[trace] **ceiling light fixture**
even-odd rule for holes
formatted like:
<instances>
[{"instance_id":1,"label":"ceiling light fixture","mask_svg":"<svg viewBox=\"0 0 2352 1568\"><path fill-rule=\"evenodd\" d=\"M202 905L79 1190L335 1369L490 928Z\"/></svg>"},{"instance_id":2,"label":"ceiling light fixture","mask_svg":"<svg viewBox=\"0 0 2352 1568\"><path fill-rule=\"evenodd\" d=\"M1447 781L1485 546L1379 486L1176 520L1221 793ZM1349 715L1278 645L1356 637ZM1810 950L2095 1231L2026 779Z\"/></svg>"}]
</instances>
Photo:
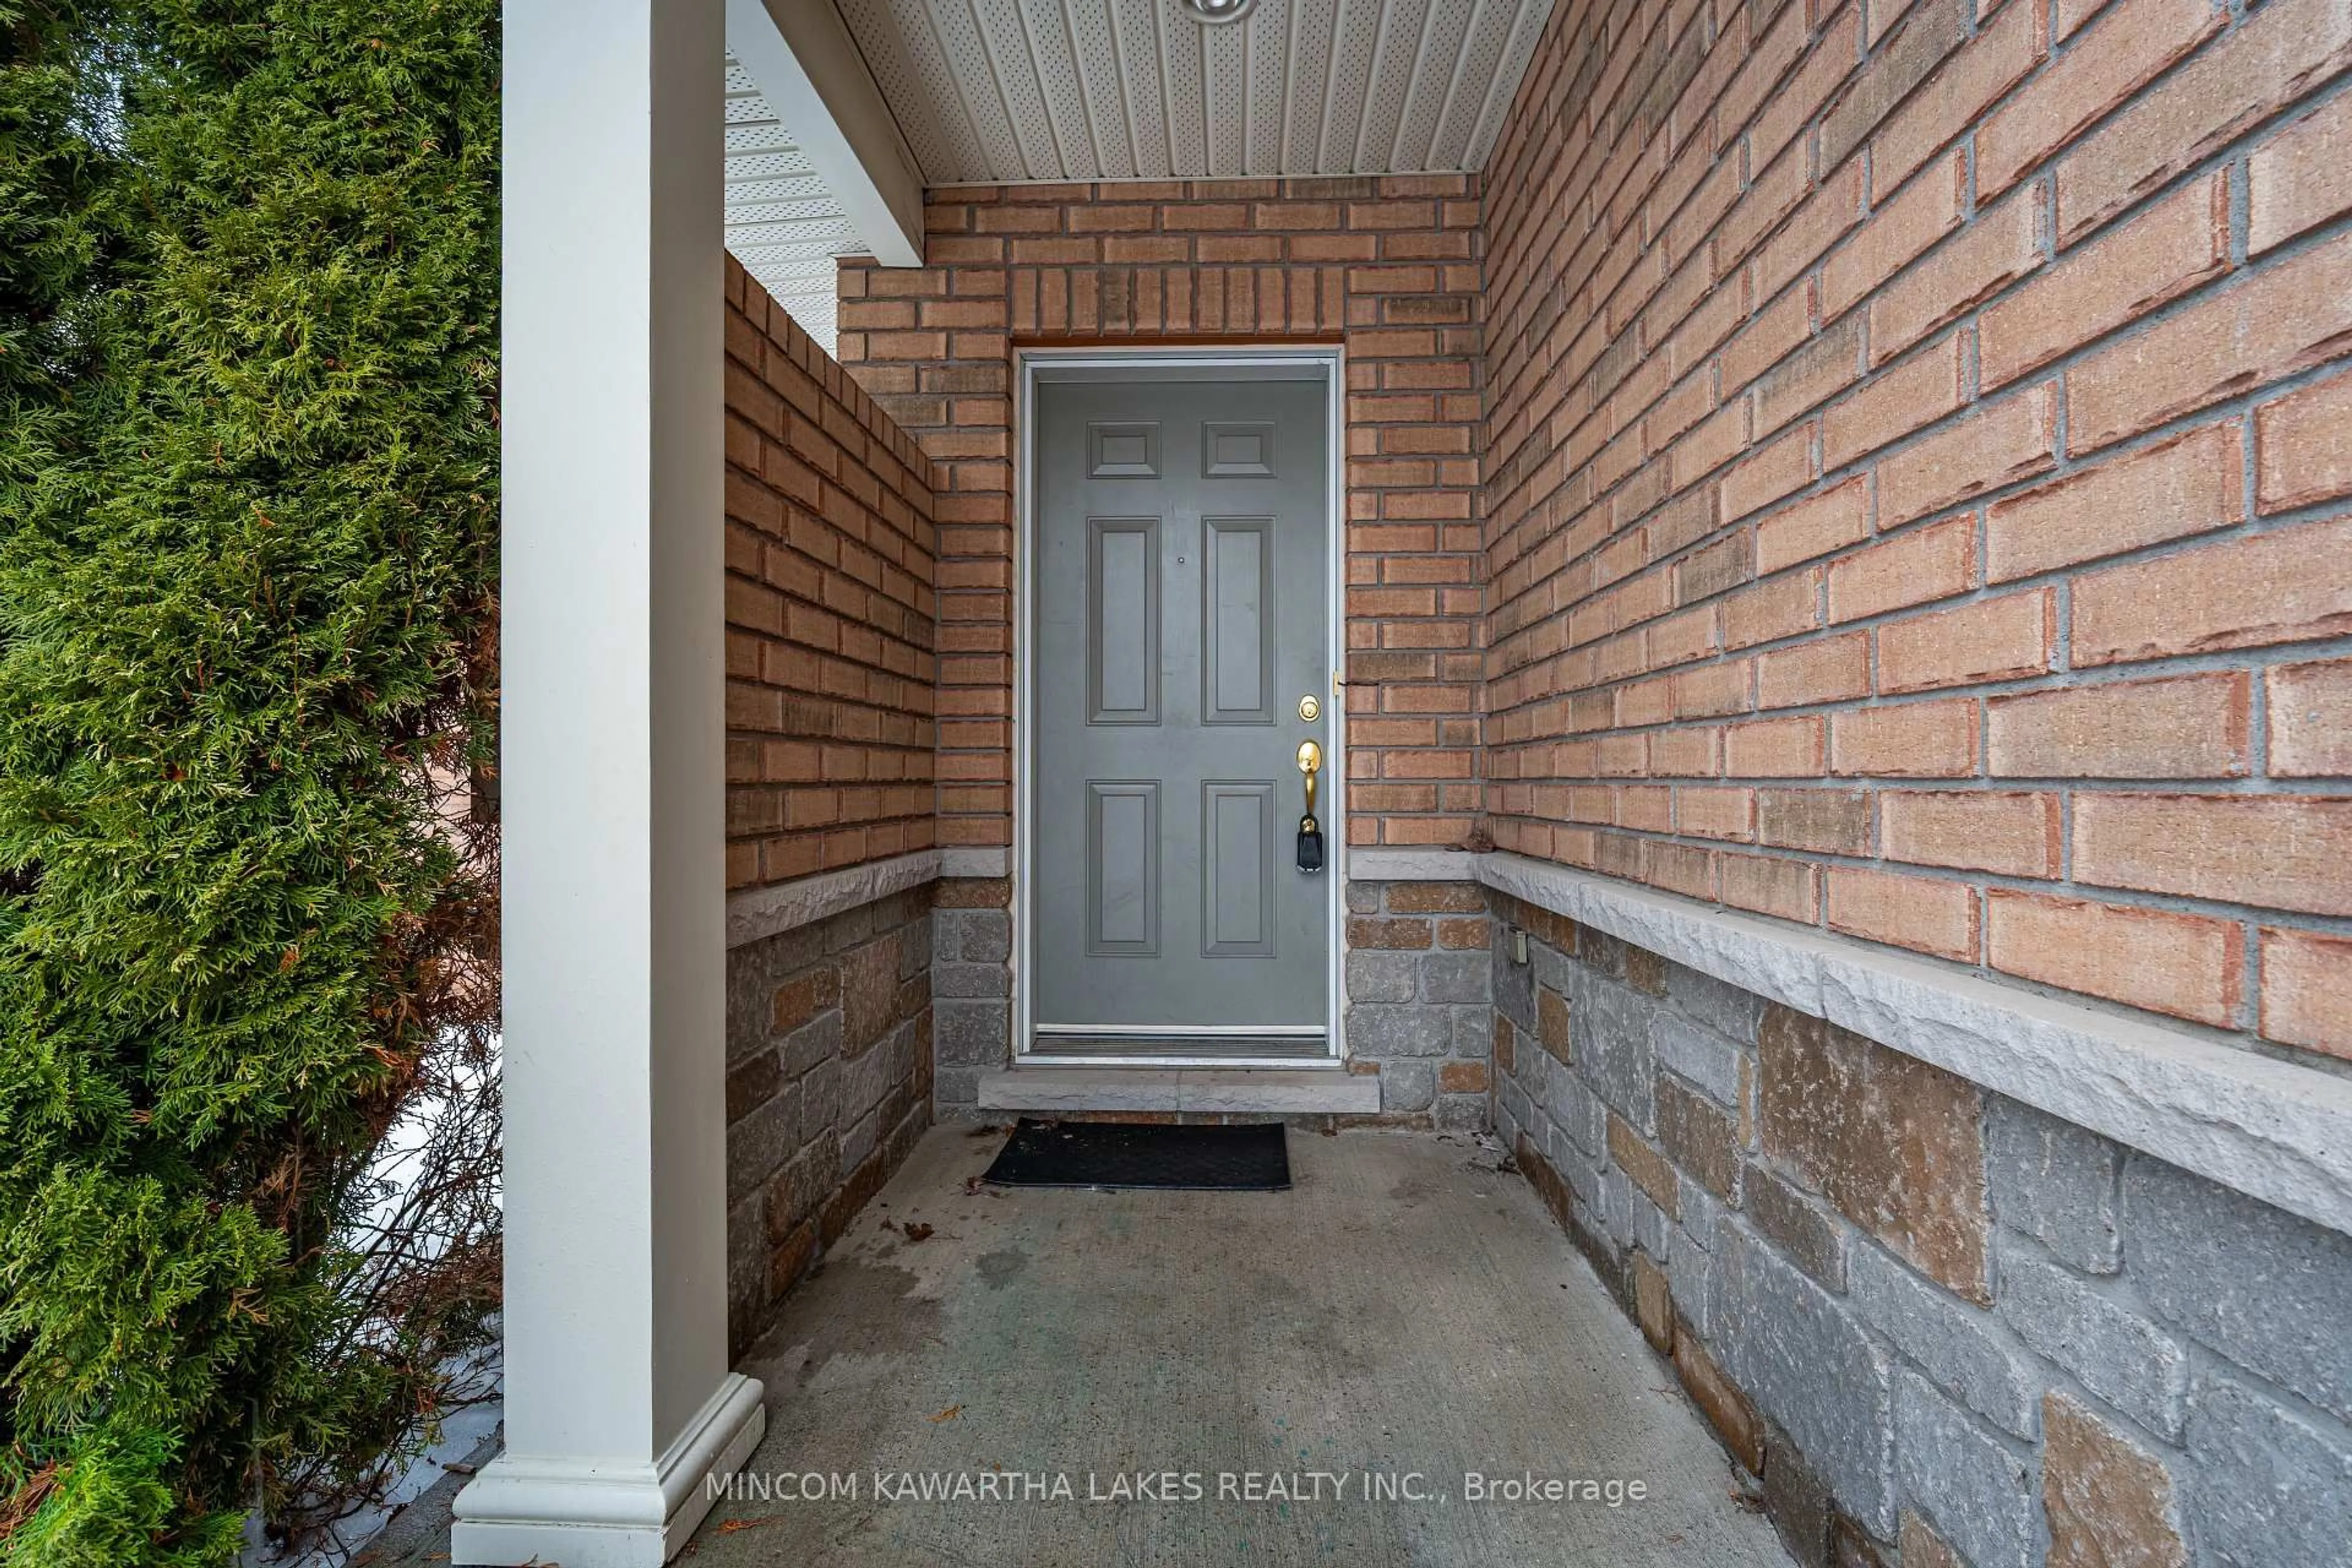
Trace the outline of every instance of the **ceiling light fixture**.
<instances>
[{"instance_id":1,"label":"ceiling light fixture","mask_svg":"<svg viewBox=\"0 0 2352 1568\"><path fill-rule=\"evenodd\" d=\"M1181 8L1195 21L1205 26L1225 25L1240 21L1254 9L1256 0L1180 0Z\"/></svg>"}]
</instances>

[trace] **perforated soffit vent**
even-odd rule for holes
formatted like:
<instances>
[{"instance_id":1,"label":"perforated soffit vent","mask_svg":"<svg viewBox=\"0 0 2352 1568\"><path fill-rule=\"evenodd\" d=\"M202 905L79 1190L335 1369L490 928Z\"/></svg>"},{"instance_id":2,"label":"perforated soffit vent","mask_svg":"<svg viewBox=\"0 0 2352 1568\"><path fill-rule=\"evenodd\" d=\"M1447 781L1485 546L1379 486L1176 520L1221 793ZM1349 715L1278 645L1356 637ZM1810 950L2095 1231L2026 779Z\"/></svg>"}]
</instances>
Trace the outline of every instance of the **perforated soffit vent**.
<instances>
[{"instance_id":1,"label":"perforated soffit vent","mask_svg":"<svg viewBox=\"0 0 2352 1568\"><path fill-rule=\"evenodd\" d=\"M725 232L727 248L808 333L830 353L836 345L836 256L865 252L866 245L761 96L756 84L731 55L726 59Z\"/></svg>"},{"instance_id":2,"label":"perforated soffit vent","mask_svg":"<svg viewBox=\"0 0 2352 1568\"><path fill-rule=\"evenodd\" d=\"M1257 0L1238 22L1206 24L1178 0L839 0L840 9L929 183L1218 177L1471 171L1484 164L1555 0Z\"/></svg>"}]
</instances>

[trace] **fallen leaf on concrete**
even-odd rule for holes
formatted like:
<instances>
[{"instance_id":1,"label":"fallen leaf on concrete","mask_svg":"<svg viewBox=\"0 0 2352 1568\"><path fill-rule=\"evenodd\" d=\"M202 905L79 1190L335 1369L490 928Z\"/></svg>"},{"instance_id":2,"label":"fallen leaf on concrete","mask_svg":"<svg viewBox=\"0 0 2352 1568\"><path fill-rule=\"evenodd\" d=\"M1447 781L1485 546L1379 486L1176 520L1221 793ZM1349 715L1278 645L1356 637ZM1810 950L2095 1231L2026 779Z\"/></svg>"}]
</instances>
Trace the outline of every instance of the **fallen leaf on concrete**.
<instances>
[{"instance_id":1,"label":"fallen leaf on concrete","mask_svg":"<svg viewBox=\"0 0 2352 1568\"><path fill-rule=\"evenodd\" d=\"M727 1534L759 1527L773 1522L772 1517L733 1519L721 1521L715 1527L717 1533Z\"/></svg>"},{"instance_id":2,"label":"fallen leaf on concrete","mask_svg":"<svg viewBox=\"0 0 2352 1568\"><path fill-rule=\"evenodd\" d=\"M955 1419L960 1416L963 1407L959 1404L949 1406L934 1415L928 1418L931 1424L940 1424Z\"/></svg>"},{"instance_id":3,"label":"fallen leaf on concrete","mask_svg":"<svg viewBox=\"0 0 2352 1568\"><path fill-rule=\"evenodd\" d=\"M920 1224L913 1222L902 1222L900 1226L908 1243L918 1243L929 1239L934 1233L934 1227L928 1224Z\"/></svg>"}]
</instances>

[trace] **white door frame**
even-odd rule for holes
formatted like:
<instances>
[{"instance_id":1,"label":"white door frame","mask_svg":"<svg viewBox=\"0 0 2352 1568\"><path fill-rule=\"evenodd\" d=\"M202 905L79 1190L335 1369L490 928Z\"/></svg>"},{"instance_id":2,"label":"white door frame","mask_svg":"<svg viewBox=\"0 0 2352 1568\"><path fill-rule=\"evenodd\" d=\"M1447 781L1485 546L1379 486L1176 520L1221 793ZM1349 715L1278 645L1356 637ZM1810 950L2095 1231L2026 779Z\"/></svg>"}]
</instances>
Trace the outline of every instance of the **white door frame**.
<instances>
[{"instance_id":1,"label":"white door frame","mask_svg":"<svg viewBox=\"0 0 2352 1568\"><path fill-rule=\"evenodd\" d=\"M1323 371L1327 406L1328 649L1331 685L1323 695L1331 722L1324 789L1328 936L1326 1057L1248 1058L1128 1054L1095 1058L1056 1053L1055 1066L1339 1068L1345 1062L1344 933L1347 845L1347 723L1340 677L1345 655L1345 572L1347 529L1344 488L1344 366L1342 348L1334 344L1209 346L1016 350L1018 404L1015 456L1014 587L1012 617L1014 679L1013 720L1013 824L1011 975L1013 1061L1030 1058L1033 1037L1032 996L1026 979L1032 966L1033 916L1034 695L1028 646L1034 587L1035 387L1063 371L1315 368Z\"/></svg>"}]
</instances>

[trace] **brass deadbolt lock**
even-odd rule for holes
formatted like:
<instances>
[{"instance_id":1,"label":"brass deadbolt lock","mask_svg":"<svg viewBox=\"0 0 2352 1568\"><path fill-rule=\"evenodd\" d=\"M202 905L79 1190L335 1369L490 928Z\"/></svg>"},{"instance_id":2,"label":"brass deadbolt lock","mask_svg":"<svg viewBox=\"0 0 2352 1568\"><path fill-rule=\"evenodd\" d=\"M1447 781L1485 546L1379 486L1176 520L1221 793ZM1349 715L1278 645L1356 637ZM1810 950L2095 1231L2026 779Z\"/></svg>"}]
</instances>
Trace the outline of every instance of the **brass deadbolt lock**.
<instances>
[{"instance_id":1,"label":"brass deadbolt lock","mask_svg":"<svg viewBox=\"0 0 2352 1568\"><path fill-rule=\"evenodd\" d=\"M1320 704L1317 696L1310 693L1301 697L1297 705L1297 710L1301 720L1311 722L1317 720L1320 713Z\"/></svg>"}]
</instances>

